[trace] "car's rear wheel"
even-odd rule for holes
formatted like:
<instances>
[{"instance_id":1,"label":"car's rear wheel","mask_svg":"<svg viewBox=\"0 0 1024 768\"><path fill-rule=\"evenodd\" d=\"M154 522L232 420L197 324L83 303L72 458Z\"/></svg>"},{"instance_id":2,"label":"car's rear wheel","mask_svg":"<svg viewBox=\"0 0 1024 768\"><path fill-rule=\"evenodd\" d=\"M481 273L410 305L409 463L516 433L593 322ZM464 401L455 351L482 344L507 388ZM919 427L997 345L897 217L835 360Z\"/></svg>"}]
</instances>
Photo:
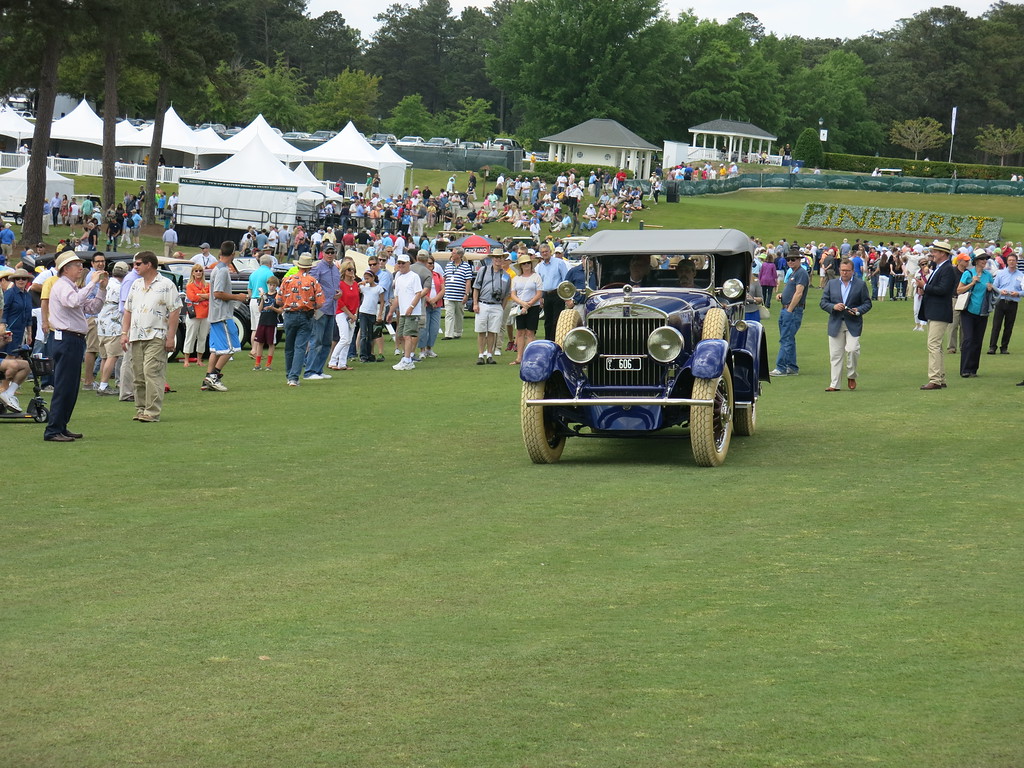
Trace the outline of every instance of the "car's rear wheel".
<instances>
[{"instance_id":1,"label":"car's rear wheel","mask_svg":"<svg viewBox=\"0 0 1024 768\"><path fill-rule=\"evenodd\" d=\"M563 344L564 340L569 331L581 325L581 321L580 316L575 309L564 309L559 315L556 327L555 342L560 348Z\"/></svg>"},{"instance_id":2,"label":"car's rear wheel","mask_svg":"<svg viewBox=\"0 0 1024 768\"><path fill-rule=\"evenodd\" d=\"M733 421L735 434L741 436L750 436L754 434L756 430L757 416L757 405L756 400L750 404L750 408L736 408Z\"/></svg>"},{"instance_id":3,"label":"car's rear wheel","mask_svg":"<svg viewBox=\"0 0 1024 768\"><path fill-rule=\"evenodd\" d=\"M179 323L176 333L176 340L174 349L168 352L168 362L171 363L175 361L183 349L186 333L185 328Z\"/></svg>"},{"instance_id":4,"label":"car's rear wheel","mask_svg":"<svg viewBox=\"0 0 1024 768\"><path fill-rule=\"evenodd\" d=\"M703 328L702 339L723 339L728 340L729 336L729 324L727 315L723 309L716 307L708 310L705 315Z\"/></svg>"},{"instance_id":5,"label":"car's rear wheel","mask_svg":"<svg viewBox=\"0 0 1024 768\"><path fill-rule=\"evenodd\" d=\"M523 382L521 405L521 415L522 433L525 447L532 462L536 464L551 464L559 462L565 443L565 437L556 437L555 424L550 417L551 409L544 406L530 406L526 404L528 400L543 399L547 390L547 381L540 382Z\"/></svg>"},{"instance_id":6,"label":"car's rear wheel","mask_svg":"<svg viewBox=\"0 0 1024 768\"><path fill-rule=\"evenodd\" d=\"M693 387L693 399L713 400L712 406L690 406L690 427L691 445L695 461L700 466L720 466L726 458L733 429L733 387L730 373L727 368L720 377L709 379L695 379Z\"/></svg>"}]
</instances>

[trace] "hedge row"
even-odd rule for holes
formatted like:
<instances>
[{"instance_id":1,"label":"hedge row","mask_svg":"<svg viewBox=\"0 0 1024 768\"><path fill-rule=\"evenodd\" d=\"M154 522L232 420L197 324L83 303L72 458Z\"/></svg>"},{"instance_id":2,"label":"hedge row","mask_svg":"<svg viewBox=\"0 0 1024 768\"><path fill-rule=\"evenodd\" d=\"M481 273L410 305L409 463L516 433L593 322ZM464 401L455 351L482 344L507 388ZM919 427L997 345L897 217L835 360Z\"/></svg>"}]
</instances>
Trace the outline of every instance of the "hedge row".
<instances>
[{"instance_id":1,"label":"hedge row","mask_svg":"<svg viewBox=\"0 0 1024 768\"><path fill-rule=\"evenodd\" d=\"M901 168L906 176L929 178L952 178L955 170L957 178L986 179L1007 179L1013 174L1024 174L1024 168L1019 167L952 163L939 161L911 160L896 158L825 153L825 167L831 170L870 173L876 168Z\"/></svg>"},{"instance_id":2,"label":"hedge row","mask_svg":"<svg viewBox=\"0 0 1024 768\"><path fill-rule=\"evenodd\" d=\"M568 176L569 171L575 169L577 178L583 177L584 184L589 178L591 170L603 170L615 175L620 169L610 166L579 163L563 163L547 161L535 163L535 170L531 174L539 176L550 183L554 183L559 175L564 173ZM530 173L528 163L524 162L523 173ZM626 169L627 177L632 178L634 175L632 171Z\"/></svg>"}]
</instances>

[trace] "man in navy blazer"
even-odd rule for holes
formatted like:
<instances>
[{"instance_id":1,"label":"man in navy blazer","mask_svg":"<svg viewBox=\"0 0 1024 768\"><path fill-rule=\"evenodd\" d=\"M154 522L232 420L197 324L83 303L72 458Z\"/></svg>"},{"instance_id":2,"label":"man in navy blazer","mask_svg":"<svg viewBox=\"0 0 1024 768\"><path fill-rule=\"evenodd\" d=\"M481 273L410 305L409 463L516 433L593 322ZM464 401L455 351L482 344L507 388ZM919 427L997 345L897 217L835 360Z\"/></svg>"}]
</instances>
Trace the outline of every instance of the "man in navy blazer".
<instances>
[{"instance_id":1,"label":"man in navy blazer","mask_svg":"<svg viewBox=\"0 0 1024 768\"><path fill-rule=\"evenodd\" d=\"M829 314L828 329L831 374L830 385L825 391L838 392L845 357L848 389L854 390L857 385L857 367L860 351L860 338L863 327L863 317L872 307L870 294L863 280L854 276L853 263L848 259L843 259L839 266L839 277L829 280L823 291L819 306Z\"/></svg>"},{"instance_id":2,"label":"man in navy blazer","mask_svg":"<svg viewBox=\"0 0 1024 768\"><path fill-rule=\"evenodd\" d=\"M933 268L925 278L919 274L916 280L917 286L922 293L918 319L928 323L927 347L928 351L928 383L920 387L921 390L936 390L947 388L943 352L943 337L953 318L953 296L955 292L959 274L950 261L952 248L949 242L944 240L936 240L930 246Z\"/></svg>"}]
</instances>

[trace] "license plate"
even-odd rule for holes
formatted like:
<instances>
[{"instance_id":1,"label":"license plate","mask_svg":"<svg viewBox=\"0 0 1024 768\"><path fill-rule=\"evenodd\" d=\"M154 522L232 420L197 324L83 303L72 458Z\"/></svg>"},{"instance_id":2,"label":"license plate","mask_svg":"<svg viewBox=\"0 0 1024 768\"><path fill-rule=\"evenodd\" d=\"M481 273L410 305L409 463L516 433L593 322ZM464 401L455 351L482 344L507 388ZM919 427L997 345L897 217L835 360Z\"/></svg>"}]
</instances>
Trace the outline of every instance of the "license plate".
<instances>
[{"instance_id":1,"label":"license plate","mask_svg":"<svg viewBox=\"0 0 1024 768\"><path fill-rule=\"evenodd\" d=\"M640 371L642 368L643 357L638 356L634 357L610 357L605 359L606 365L606 370L611 372L618 371Z\"/></svg>"}]
</instances>

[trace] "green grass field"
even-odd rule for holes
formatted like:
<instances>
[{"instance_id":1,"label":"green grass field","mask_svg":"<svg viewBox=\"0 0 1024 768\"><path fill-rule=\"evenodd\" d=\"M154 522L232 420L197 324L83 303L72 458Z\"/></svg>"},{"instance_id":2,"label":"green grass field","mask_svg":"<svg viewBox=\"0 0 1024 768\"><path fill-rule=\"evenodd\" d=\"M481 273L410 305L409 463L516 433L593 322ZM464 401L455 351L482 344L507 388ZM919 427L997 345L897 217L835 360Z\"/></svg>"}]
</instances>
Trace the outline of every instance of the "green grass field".
<instances>
[{"instance_id":1,"label":"green grass field","mask_svg":"<svg viewBox=\"0 0 1024 768\"><path fill-rule=\"evenodd\" d=\"M439 343L440 357L407 374L376 364L294 389L285 387L281 348L272 374L252 372L244 353L226 368L227 394L199 392L200 369L173 366L161 424L134 423L131 406L83 392L71 427L87 437L69 445L45 444L38 425L0 423L8 456L0 546L0 766L666 766L860 766L1009 768L1024 763L1021 641L1024 588L1018 461L1023 346L1015 341L1008 356L983 357L979 379L961 380L949 355L950 389L920 393L926 369L923 333L914 333L909 303L881 303L866 317L859 389L828 395L826 320L814 288L798 343L801 375L765 386L757 435L734 439L725 467L695 468L686 440L570 440L558 466L530 465L519 437L519 378L509 365L475 367L473 339ZM745 193L661 205L654 214L678 225L735 226L768 238L790 234L803 203L791 193ZM949 200L992 212L1004 199L966 197ZM1007 231L1021 231L1021 213L1007 212ZM775 316L766 324L774 361Z\"/></svg>"}]
</instances>

